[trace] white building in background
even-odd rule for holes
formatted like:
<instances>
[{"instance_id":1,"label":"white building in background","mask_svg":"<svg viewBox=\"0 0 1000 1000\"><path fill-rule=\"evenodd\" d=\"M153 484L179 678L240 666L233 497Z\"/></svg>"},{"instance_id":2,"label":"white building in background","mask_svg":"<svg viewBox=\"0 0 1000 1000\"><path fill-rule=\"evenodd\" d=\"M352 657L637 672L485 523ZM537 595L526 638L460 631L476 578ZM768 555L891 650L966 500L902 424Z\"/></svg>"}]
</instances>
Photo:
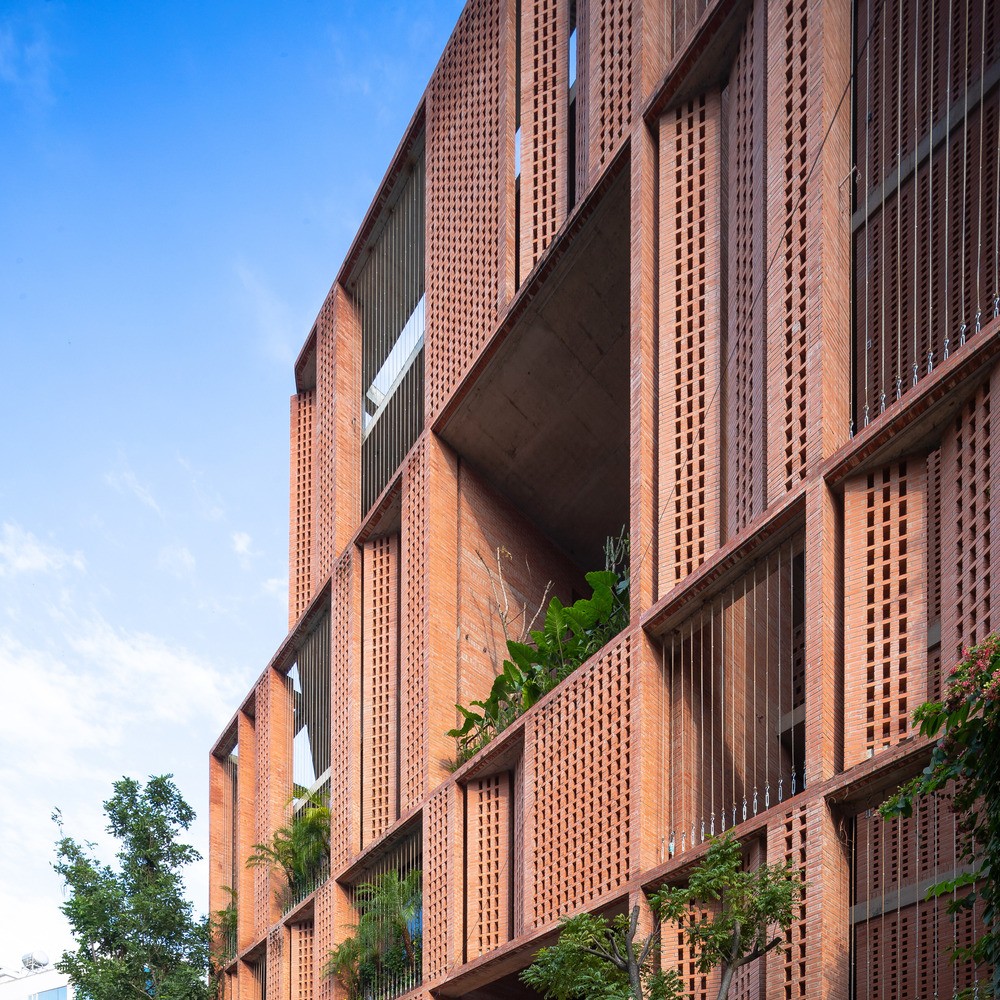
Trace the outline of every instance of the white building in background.
<instances>
[{"instance_id":1,"label":"white building in background","mask_svg":"<svg viewBox=\"0 0 1000 1000\"><path fill-rule=\"evenodd\" d=\"M73 1000L73 990L66 975L57 971L50 962L45 953L36 951L25 954L18 964L0 965L0 1000Z\"/></svg>"}]
</instances>

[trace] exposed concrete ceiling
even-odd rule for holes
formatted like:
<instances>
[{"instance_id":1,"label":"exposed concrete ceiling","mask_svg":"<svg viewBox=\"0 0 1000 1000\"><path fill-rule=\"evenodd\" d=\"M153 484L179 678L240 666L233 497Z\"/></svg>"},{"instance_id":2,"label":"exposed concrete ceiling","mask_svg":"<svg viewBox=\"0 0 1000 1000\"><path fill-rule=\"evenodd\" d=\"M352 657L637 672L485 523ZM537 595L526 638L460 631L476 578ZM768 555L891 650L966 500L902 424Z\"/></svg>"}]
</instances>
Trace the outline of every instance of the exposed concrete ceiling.
<instances>
[{"instance_id":1,"label":"exposed concrete ceiling","mask_svg":"<svg viewBox=\"0 0 1000 1000\"><path fill-rule=\"evenodd\" d=\"M603 541L627 522L629 494L629 194L627 173L623 171L510 330L501 330L502 344L439 431L443 439L528 515L584 570L603 567Z\"/></svg>"}]
</instances>

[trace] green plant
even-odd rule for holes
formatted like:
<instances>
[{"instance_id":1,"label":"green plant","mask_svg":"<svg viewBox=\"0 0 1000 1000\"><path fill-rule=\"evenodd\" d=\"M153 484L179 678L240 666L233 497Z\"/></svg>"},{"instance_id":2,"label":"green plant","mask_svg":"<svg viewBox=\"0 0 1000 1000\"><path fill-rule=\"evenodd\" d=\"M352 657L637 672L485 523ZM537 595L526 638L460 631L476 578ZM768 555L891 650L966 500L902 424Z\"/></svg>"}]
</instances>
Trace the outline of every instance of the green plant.
<instances>
[{"instance_id":1,"label":"green plant","mask_svg":"<svg viewBox=\"0 0 1000 1000\"><path fill-rule=\"evenodd\" d=\"M939 882L929 888L927 899L953 894L964 887L971 890L950 904L950 913L969 908L982 899L985 930L972 947L955 947L952 958L992 966L991 983L981 983L971 991L979 997L1000 996L1000 890L995 873L1000 872L1000 635L994 633L976 647L963 650L963 657L947 676L944 702L924 702L913 714L922 736L937 738L927 767L879 808L885 819L911 815L915 804L954 783L954 803L960 835L960 860L966 862L966 871L955 878Z\"/></svg>"},{"instance_id":2,"label":"green plant","mask_svg":"<svg viewBox=\"0 0 1000 1000\"><path fill-rule=\"evenodd\" d=\"M612 918L584 913L563 919L558 944L539 950L533 963L520 973L522 981L549 1000L677 1000L681 997L679 977L675 971L665 972L659 968L656 929L647 937L636 940L640 907L635 906L630 915L620 914Z\"/></svg>"},{"instance_id":3,"label":"green plant","mask_svg":"<svg viewBox=\"0 0 1000 1000\"><path fill-rule=\"evenodd\" d=\"M209 1000L209 921L195 918L192 905L185 897L181 870L201 857L193 847L178 842L179 833L188 829L196 816L168 776L151 777L145 785L125 777L114 784L114 795L104 803L108 831L119 843L116 867L101 864L92 854L92 846L62 835L62 818L58 810L53 815L60 829L55 870L65 881L69 893L61 909L67 918L76 943L76 951L65 951L55 968L68 976L78 996L103 1000L127 1000L182 997L186 1000Z\"/></svg>"},{"instance_id":4,"label":"green plant","mask_svg":"<svg viewBox=\"0 0 1000 1000\"><path fill-rule=\"evenodd\" d=\"M331 814L325 798L315 793L293 801L304 803L293 814L288 824L275 831L270 842L253 844L253 852L246 862L247 867L266 867L281 874L283 881L277 891L279 904L285 909L299 901L318 886L329 868Z\"/></svg>"},{"instance_id":5,"label":"green plant","mask_svg":"<svg viewBox=\"0 0 1000 1000\"><path fill-rule=\"evenodd\" d=\"M412 987L420 980L422 967L421 940L422 902L420 869L412 869L403 877L395 869L382 873L369 882L360 883L355 890L355 904L359 919L353 930L331 953L324 968L324 975L338 979L347 992L349 1000L358 1000L373 996L394 996Z\"/></svg>"},{"instance_id":6,"label":"green plant","mask_svg":"<svg viewBox=\"0 0 1000 1000\"><path fill-rule=\"evenodd\" d=\"M617 539L610 539L606 545L606 570L587 573L585 578L592 591L591 598L582 598L567 607L555 595L549 601L541 628L530 632L532 645L508 638L506 644L508 653L486 699L472 702L470 707L455 705L461 716L461 725L447 733L457 741L456 761L459 765L472 757L559 683L627 626L629 617L627 561L628 557L628 539L624 533Z\"/></svg>"},{"instance_id":7,"label":"green plant","mask_svg":"<svg viewBox=\"0 0 1000 1000\"><path fill-rule=\"evenodd\" d=\"M236 890L229 886L222 886L222 891L229 895L229 901L226 906L214 912L211 919L211 926L215 940L215 965L223 965L236 955L237 945L238 911Z\"/></svg>"},{"instance_id":8,"label":"green plant","mask_svg":"<svg viewBox=\"0 0 1000 1000\"><path fill-rule=\"evenodd\" d=\"M703 975L718 966L722 972L717 1000L726 1000L735 970L781 946L803 888L801 877L787 864L762 864L746 871L739 842L728 835L712 841L704 858L692 872L687 887L663 886L648 898L653 919L650 935L636 942L639 909L636 905L629 916L606 917L583 914L564 920L558 944L541 950L521 978L549 1000L674 1000L681 996L679 980L675 973L662 974L656 961L660 927L664 921L678 921L695 956L698 969ZM708 915L692 921L689 915L692 907L706 908Z\"/></svg>"}]
</instances>

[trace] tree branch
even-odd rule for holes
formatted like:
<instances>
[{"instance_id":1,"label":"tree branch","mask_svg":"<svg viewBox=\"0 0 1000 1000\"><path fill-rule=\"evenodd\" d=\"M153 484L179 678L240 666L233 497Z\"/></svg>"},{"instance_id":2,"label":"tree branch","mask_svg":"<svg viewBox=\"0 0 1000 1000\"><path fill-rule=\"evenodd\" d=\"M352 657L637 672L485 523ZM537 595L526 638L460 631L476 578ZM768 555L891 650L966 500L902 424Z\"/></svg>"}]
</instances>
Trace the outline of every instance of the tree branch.
<instances>
[{"instance_id":1,"label":"tree branch","mask_svg":"<svg viewBox=\"0 0 1000 1000\"><path fill-rule=\"evenodd\" d=\"M661 925L661 920L659 916L655 915L651 931L645 943L637 963L641 969L648 958Z\"/></svg>"},{"instance_id":2,"label":"tree branch","mask_svg":"<svg viewBox=\"0 0 1000 1000\"><path fill-rule=\"evenodd\" d=\"M737 967L740 967L763 956L781 943L782 939L776 936L772 941L763 948L758 947L738 960Z\"/></svg>"},{"instance_id":3,"label":"tree branch","mask_svg":"<svg viewBox=\"0 0 1000 1000\"><path fill-rule=\"evenodd\" d=\"M610 963L620 970L627 972L627 964L619 957L615 957L606 951L585 946L581 946L581 950L585 953L592 955Z\"/></svg>"}]
</instances>

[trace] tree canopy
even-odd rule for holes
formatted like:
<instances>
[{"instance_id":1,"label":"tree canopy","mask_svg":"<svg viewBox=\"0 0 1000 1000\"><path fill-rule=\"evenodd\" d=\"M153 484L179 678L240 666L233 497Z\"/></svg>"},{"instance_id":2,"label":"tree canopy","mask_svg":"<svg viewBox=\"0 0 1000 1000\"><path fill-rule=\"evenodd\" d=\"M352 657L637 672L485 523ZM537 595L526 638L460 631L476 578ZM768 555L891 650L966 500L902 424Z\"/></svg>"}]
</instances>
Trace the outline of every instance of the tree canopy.
<instances>
[{"instance_id":1,"label":"tree canopy","mask_svg":"<svg viewBox=\"0 0 1000 1000\"><path fill-rule=\"evenodd\" d=\"M120 843L115 866L102 863L94 854L94 845L64 835L57 841L55 869L65 880L70 895L62 907L77 943L76 951L66 951L55 967L68 976L81 1000L208 1000L209 931L207 920L194 917L192 903L184 897L181 870L201 857L192 846L178 842L178 836L189 828L196 815L168 776L151 777L145 785L126 777L114 783L114 793L104 804L108 832ZM62 833L61 813L53 814Z\"/></svg>"},{"instance_id":2,"label":"tree canopy","mask_svg":"<svg viewBox=\"0 0 1000 1000\"><path fill-rule=\"evenodd\" d=\"M704 858L691 873L687 886L664 885L649 897L653 926L648 936L636 939L640 909L610 918L584 913L564 920L558 944L540 950L531 966L522 972L522 980L550 1000L678 1000L682 996L680 979L674 970L663 972L658 959L659 931L664 920L679 923L701 973L720 967L720 984L717 1000L726 1000L735 970L781 946L803 889L802 877L787 863L761 864L745 870L740 842L728 835L712 841ZM689 914L696 906L706 914L694 920Z\"/></svg>"}]
</instances>

